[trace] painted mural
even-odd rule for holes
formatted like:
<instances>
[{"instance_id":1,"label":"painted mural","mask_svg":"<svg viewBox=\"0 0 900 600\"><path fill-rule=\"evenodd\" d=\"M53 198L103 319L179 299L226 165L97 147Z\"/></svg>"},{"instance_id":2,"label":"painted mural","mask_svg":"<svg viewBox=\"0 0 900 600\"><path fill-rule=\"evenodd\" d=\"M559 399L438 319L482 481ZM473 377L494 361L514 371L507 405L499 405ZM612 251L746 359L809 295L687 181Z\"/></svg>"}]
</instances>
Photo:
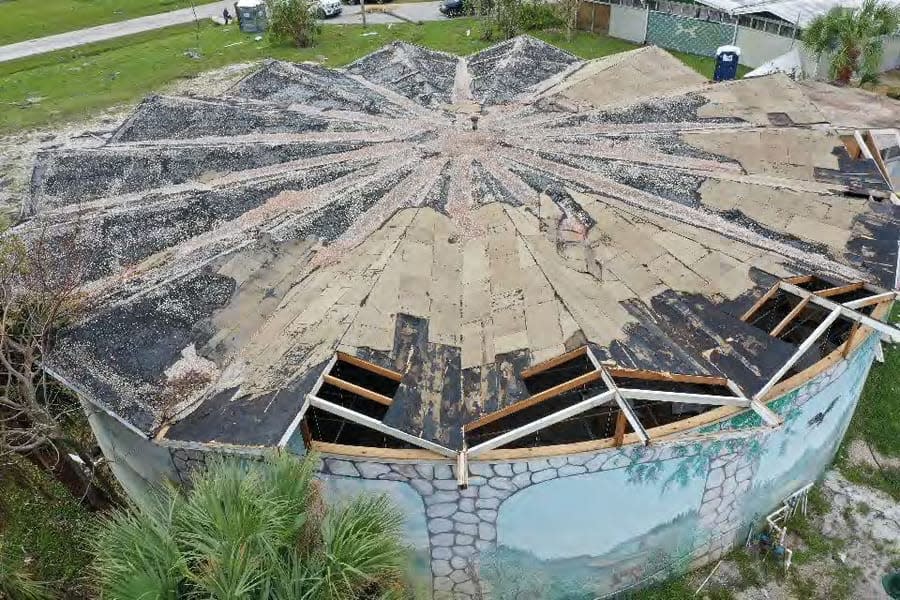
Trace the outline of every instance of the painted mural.
<instances>
[{"instance_id":1,"label":"painted mural","mask_svg":"<svg viewBox=\"0 0 900 600\"><path fill-rule=\"evenodd\" d=\"M749 530L788 495L819 476L832 459L847 428L872 363L876 339L873 335L848 361L840 361L808 383L768 404L785 419L776 429L764 428L758 416L749 410L728 420L698 428L690 441L678 440L571 455L498 463L470 462L469 488L458 489L454 463L381 462L332 456L322 456L319 471L326 497L335 504L362 492L390 495L405 515L413 584L419 598L447 599L488 598L545 598L551 600L600 598L660 579L719 558L747 536ZM210 454L199 448L171 448L172 466L182 480Z\"/></svg>"},{"instance_id":2,"label":"painted mural","mask_svg":"<svg viewBox=\"0 0 900 600\"><path fill-rule=\"evenodd\" d=\"M407 515L412 559L422 579L432 581L420 595L437 599L485 597L496 599L529 597L572 600L596 598L661 579L720 557L748 534L749 528L791 493L817 477L832 459L850 420L873 358L874 337L846 361L841 361L810 382L770 403L770 407L785 418L782 427L765 429L756 414L748 411L723 422L699 428L700 438L548 458L498 463L470 463L470 487L457 489L454 465L385 463L324 456L320 470L330 496L337 499L365 491L390 494Z\"/></svg>"}]
</instances>

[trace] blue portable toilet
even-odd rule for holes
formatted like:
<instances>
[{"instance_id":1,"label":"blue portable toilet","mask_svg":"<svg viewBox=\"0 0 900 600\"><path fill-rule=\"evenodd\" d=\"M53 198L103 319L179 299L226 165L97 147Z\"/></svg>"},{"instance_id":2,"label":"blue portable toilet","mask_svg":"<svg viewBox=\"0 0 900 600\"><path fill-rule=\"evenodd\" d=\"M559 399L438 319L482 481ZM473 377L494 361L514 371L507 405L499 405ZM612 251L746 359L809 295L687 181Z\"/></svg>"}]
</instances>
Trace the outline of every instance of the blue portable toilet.
<instances>
[{"instance_id":1,"label":"blue portable toilet","mask_svg":"<svg viewBox=\"0 0 900 600\"><path fill-rule=\"evenodd\" d=\"M739 47L730 45L718 47L716 53L716 59L714 75L714 81L718 82L735 79L737 75L737 70L741 51Z\"/></svg>"}]
</instances>

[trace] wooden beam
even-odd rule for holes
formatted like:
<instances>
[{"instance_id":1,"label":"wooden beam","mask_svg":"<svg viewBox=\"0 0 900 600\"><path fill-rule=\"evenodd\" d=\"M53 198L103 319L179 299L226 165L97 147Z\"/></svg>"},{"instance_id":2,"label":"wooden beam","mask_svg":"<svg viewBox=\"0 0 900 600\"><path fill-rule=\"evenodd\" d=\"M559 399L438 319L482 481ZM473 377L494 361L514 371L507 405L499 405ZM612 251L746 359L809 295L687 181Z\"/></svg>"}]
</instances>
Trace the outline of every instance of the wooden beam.
<instances>
[{"instance_id":1,"label":"wooden beam","mask_svg":"<svg viewBox=\"0 0 900 600\"><path fill-rule=\"evenodd\" d=\"M615 394L610 389L602 393L565 408L515 429L503 433L491 439L469 448L467 452L470 457L504 445L547 427L575 416L605 402L613 399Z\"/></svg>"},{"instance_id":2,"label":"wooden beam","mask_svg":"<svg viewBox=\"0 0 900 600\"><path fill-rule=\"evenodd\" d=\"M313 439L311 449L322 454L346 455L357 459L362 458L370 458L378 460L409 460L422 461L446 460L445 456L428 450L417 448L413 449L387 448L330 443Z\"/></svg>"},{"instance_id":3,"label":"wooden beam","mask_svg":"<svg viewBox=\"0 0 900 600\"><path fill-rule=\"evenodd\" d=\"M645 445L649 443L649 438L642 424L629 403L623 395L622 391L618 388L610 374L605 370L600 370L605 384L613 393L616 401L620 409L620 413L625 415L626 420L628 421L634 431Z\"/></svg>"},{"instance_id":4,"label":"wooden beam","mask_svg":"<svg viewBox=\"0 0 900 600\"><path fill-rule=\"evenodd\" d=\"M336 352L337 359L347 363L369 371L377 375L399 382L402 380L403 374L380 366L355 356L342 352Z\"/></svg>"},{"instance_id":5,"label":"wooden beam","mask_svg":"<svg viewBox=\"0 0 900 600\"><path fill-rule=\"evenodd\" d=\"M781 334L784 330L800 313L807 305L810 301L809 296L801 299L798 303L769 333L772 337L776 337Z\"/></svg>"},{"instance_id":6,"label":"wooden beam","mask_svg":"<svg viewBox=\"0 0 900 600\"><path fill-rule=\"evenodd\" d=\"M331 375L324 375L324 382L333 386L384 405L389 407L392 403L392 399L388 397L358 385L346 381Z\"/></svg>"},{"instance_id":7,"label":"wooden beam","mask_svg":"<svg viewBox=\"0 0 900 600\"><path fill-rule=\"evenodd\" d=\"M797 285L805 283L809 283L815 279L815 277L811 275L804 275L800 276L795 276L783 279L783 281Z\"/></svg>"},{"instance_id":8,"label":"wooden beam","mask_svg":"<svg viewBox=\"0 0 900 600\"><path fill-rule=\"evenodd\" d=\"M380 421L315 396L309 396L311 405L337 416L364 426L384 434L445 456L456 458L457 452L435 443L413 435L387 425Z\"/></svg>"},{"instance_id":9,"label":"wooden beam","mask_svg":"<svg viewBox=\"0 0 900 600\"><path fill-rule=\"evenodd\" d=\"M845 306L832 301L827 298L823 298L794 285L783 282L780 285L783 290L801 297L809 297L811 302L833 311L840 310L840 315L859 322L866 326L878 331L895 342L900 342L900 329L887 324L865 315Z\"/></svg>"},{"instance_id":10,"label":"wooden beam","mask_svg":"<svg viewBox=\"0 0 900 600\"><path fill-rule=\"evenodd\" d=\"M779 283L777 283L758 299L756 303L741 316L741 320L747 322L763 305L779 291Z\"/></svg>"},{"instance_id":11,"label":"wooden beam","mask_svg":"<svg viewBox=\"0 0 900 600\"><path fill-rule=\"evenodd\" d=\"M611 376L615 378L628 378L655 381L664 381L682 383L688 383L717 386L725 386L727 381L724 377L682 374L616 367L606 369Z\"/></svg>"},{"instance_id":12,"label":"wooden beam","mask_svg":"<svg viewBox=\"0 0 900 600\"><path fill-rule=\"evenodd\" d=\"M841 314L842 308L838 305L798 348L796 352L791 357L754 396L753 400L760 401L766 394L790 369L828 329L831 325Z\"/></svg>"},{"instance_id":13,"label":"wooden beam","mask_svg":"<svg viewBox=\"0 0 900 600\"><path fill-rule=\"evenodd\" d=\"M863 289L866 283L861 281L845 285L829 288L815 292L815 295L823 298L842 294Z\"/></svg>"},{"instance_id":14,"label":"wooden beam","mask_svg":"<svg viewBox=\"0 0 900 600\"><path fill-rule=\"evenodd\" d=\"M463 430L468 432L535 405L573 389L592 382L601 379L600 371L592 371L562 383L494 412L483 416L465 425Z\"/></svg>"},{"instance_id":15,"label":"wooden beam","mask_svg":"<svg viewBox=\"0 0 900 600\"><path fill-rule=\"evenodd\" d=\"M641 441L645 445L649 444L650 439L646 431L637 416L634 412L628 400L624 398L621 394L616 394L615 398L620 410L625 416L630 425Z\"/></svg>"},{"instance_id":16,"label":"wooden beam","mask_svg":"<svg viewBox=\"0 0 900 600\"><path fill-rule=\"evenodd\" d=\"M622 446L627 422L627 419L624 412L620 410L617 415L614 439L614 444L616 448Z\"/></svg>"},{"instance_id":17,"label":"wooden beam","mask_svg":"<svg viewBox=\"0 0 900 600\"><path fill-rule=\"evenodd\" d=\"M528 378L578 357L586 353L587 347L583 346L576 349L557 356L537 364L522 371L519 376L523 379Z\"/></svg>"},{"instance_id":18,"label":"wooden beam","mask_svg":"<svg viewBox=\"0 0 900 600\"><path fill-rule=\"evenodd\" d=\"M312 446L314 441L310 430L308 424L308 423L305 419L300 422L300 428L305 447L309 450Z\"/></svg>"},{"instance_id":19,"label":"wooden beam","mask_svg":"<svg viewBox=\"0 0 900 600\"><path fill-rule=\"evenodd\" d=\"M842 346L842 358L847 358L850 352L853 347L853 341L857 332L861 325L857 320L853 324L846 340Z\"/></svg>"}]
</instances>

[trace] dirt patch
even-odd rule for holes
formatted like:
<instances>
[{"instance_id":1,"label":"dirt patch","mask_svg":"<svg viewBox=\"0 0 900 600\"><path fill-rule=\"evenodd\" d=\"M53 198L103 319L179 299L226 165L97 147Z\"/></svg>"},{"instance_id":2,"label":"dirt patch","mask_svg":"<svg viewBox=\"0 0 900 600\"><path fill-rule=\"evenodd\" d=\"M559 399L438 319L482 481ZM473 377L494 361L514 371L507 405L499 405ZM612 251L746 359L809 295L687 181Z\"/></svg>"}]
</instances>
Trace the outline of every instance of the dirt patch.
<instances>
[{"instance_id":1,"label":"dirt patch","mask_svg":"<svg viewBox=\"0 0 900 600\"><path fill-rule=\"evenodd\" d=\"M881 579L884 575L900 568L900 506L883 492L849 482L837 470L831 470L820 485L820 504L826 508L818 514L811 510L806 523L789 523L786 545L794 551L794 563L786 576L778 563L742 549L734 552L720 564L704 589L713 594L718 588L730 591L736 600L791 600L799 598L858 599L872 600L889 598L882 588ZM692 574L691 582L695 590L710 573L710 566Z\"/></svg>"}]
</instances>

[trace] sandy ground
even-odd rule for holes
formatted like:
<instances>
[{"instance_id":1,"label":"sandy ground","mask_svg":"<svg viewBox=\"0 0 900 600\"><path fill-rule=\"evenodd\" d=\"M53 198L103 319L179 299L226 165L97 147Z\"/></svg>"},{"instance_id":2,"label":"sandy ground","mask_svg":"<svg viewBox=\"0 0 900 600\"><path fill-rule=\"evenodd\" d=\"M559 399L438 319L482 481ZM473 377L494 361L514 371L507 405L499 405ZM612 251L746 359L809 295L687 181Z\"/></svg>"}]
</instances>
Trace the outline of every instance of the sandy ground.
<instances>
[{"instance_id":1,"label":"sandy ground","mask_svg":"<svg viewBox=\"0 0 900 600\"><path fill-rule=\"evenodd\" d=\"M832 598L841 597L835 590L839 583L839 573L858 568L856 576L851 578L849 594L842 597L862 600L890 600L881 585L881 577L898 568L897 563L900 558L900 506L883 492L849 482L835 469L827 473L821 487L830 504L828 515L813 518L812 527L826 536L844 541L844 547L833 555L820 557L804 565L803 555L808 551L801 539L792 534L789 523L786 545L794 551L795 562L790 574L812 582L815 587L812 598ZM723 560L704 589L727 588L739 600L788 600L802 597L795 586L785 579L781 568L771 563L765 563L757 556L751 553L745 564L750 564L760 575L763 585L748 585L735 559ZM710 567L694 573L692 579L698 588L710 571ZM702 591L697 597L704 598Z\"/></svg>"}]
</instances>

